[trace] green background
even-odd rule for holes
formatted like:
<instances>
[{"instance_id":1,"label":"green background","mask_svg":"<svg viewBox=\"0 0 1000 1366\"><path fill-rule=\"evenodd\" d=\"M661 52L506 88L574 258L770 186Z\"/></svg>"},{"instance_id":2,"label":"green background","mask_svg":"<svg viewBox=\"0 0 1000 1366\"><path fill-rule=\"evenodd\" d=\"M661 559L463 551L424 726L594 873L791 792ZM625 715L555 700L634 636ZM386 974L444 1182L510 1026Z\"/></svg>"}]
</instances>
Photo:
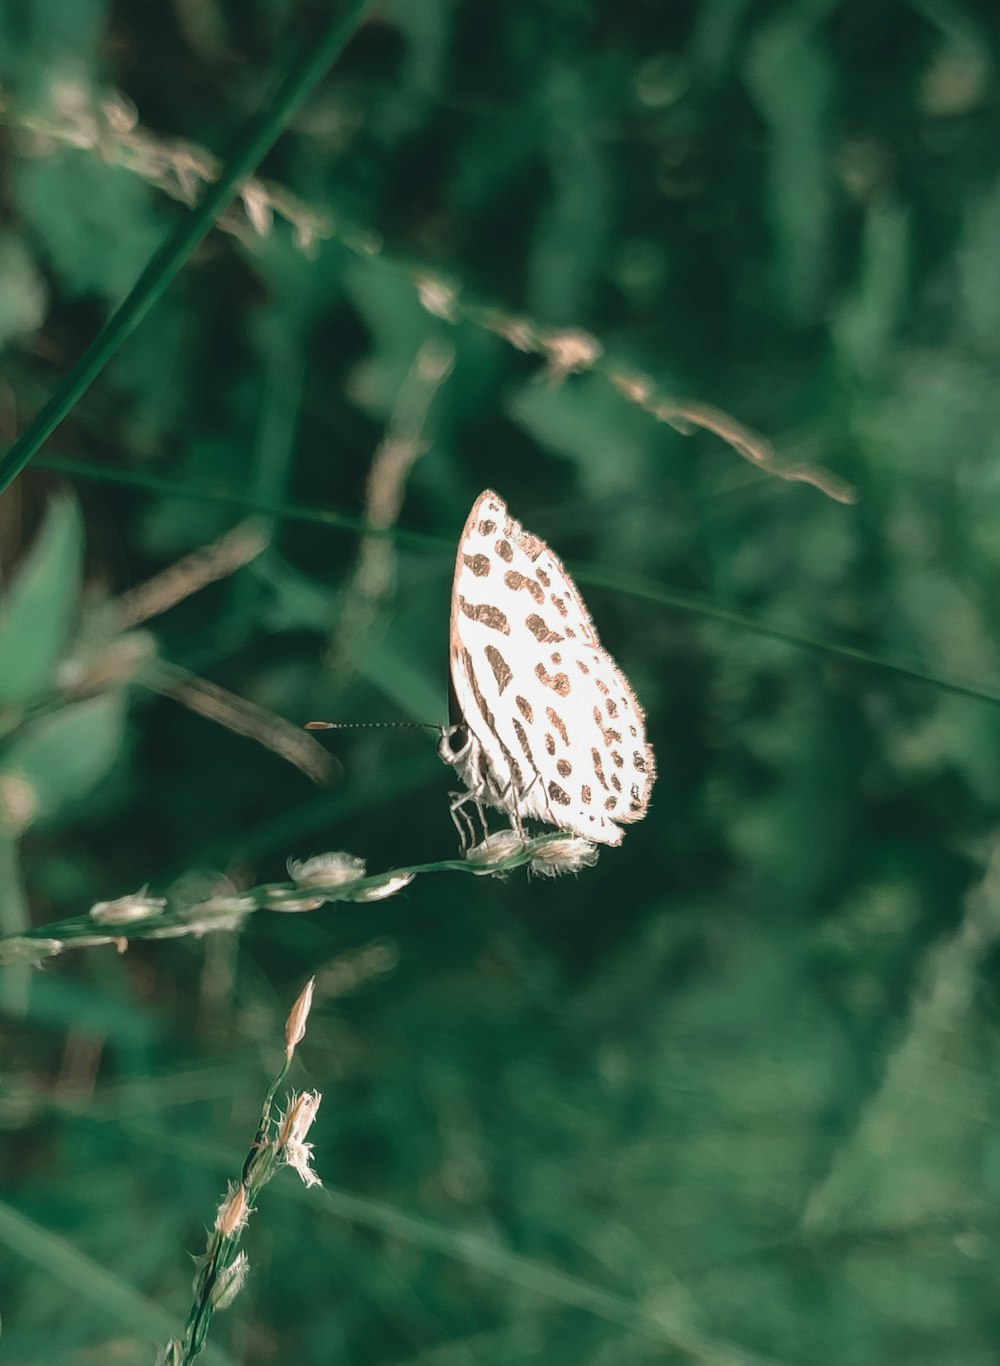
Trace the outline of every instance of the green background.
<instances>
[{"instance_id":1,"label":"green background","mask_svg":"<svg viewBox=\"0 0 1000 1366\"><path fill-rule=\"evenodd\" d=\"M187 1316L193 1255L252 1137L292 999L315 971L317 1002L293 1077L325 1094L312 1138L322 1192L284 1172L266 1191L247 1234L249 1285L212 1329L213 1360L314 1366L629 1366L633 1363L985 1366L997 1360L1000 1161L995 833L1000 792L1000 595L1000 12L986 0L641 2L385 0L264 161L275 220L231 210L0 506L0 930L59 920L147 884L156 895L224 873L238 887L283 877L285 858L344 848L377 872L455 854L434 733L391 729L323 737L340 766L325 788L263 746L163 695L184 669L289 720L443 719L453 546L472 500L488 484L576 570L601 632L644 702L660 769L649 817L575 880L428 874L384 904L252 916L244 933L82 950L0 980L0 1360L11 1363L144 1363ZM173 225L208 153L224 156L324 5L8 0L0 9L4 173L0 260L0 433L8 444L61 380ZM650 375L660 394L714 404L772 439L783 465L824 465L858 487L854 506L756 469L713 435L683 436L614 390L614 367ZM225 534L252 509L268 545L254 561L124 635L114 604L126 590ZM601 366L564 378L510 342L513 319L533 335L582 328L602 341ZM420 457L382 484L401 499L401 535L361 545L367 479L402 444ZM710 618L698 602L819 642L809 649ZM417 285L430 274L459 292L446 318L422 307ZM132 660L80 701L72 679L124 656ZM377 544L383 586L362 601L356 570ZM980 699L884 667L893 662L985 693Z\"/></svg>"}]
</instances>

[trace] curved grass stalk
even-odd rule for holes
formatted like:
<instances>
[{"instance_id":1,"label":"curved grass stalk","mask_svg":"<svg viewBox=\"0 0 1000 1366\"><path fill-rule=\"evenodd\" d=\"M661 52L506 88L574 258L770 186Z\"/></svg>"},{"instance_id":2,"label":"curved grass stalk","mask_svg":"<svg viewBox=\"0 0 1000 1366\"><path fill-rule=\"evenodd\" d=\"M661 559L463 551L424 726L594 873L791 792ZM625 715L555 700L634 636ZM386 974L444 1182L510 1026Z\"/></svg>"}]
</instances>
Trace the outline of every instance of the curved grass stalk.
<instances>
[{"instance_id":1,"label":"curved grass stalk","mask_svg":"<svg viewBox=\"0 0 1000 1366\"><path fill-rule=\"evenodd\" d=\"M314 911L329 903L347 902L366 903L381 901L400 892L419 876L443 872L501 877L523 866L542 876L579 871L596 861L596 847L574 835L549 834L525 840L508 830L492 837L466 858L441 860L368 875L363 860L346 853L323 854L299 863L290 862L291 881L265 884L239 892L227 887L194 901L189 894L154 896L145 888L114 900L96 903L85 914L0 937L0 967L37 963L64 950L114 944L122 951L129 941L163 939L241 929L247 917L257 911L300 913Z\"/></svg>"},{"instance_id":2,"label":"curved grass stalk","mask_svg":"<svg viewBox=\"0 0 1000 1366\"><path fill-rule=\"evenodd\" d=\"M318 240L334 239L347 251L406 283L429 314L452 326L463 322L500 337L516 350L541 357L549 381L560 382L572 373L591 372L611 386L624 400L684 435L707 430L723 440L737 455L768 476L787 481L807 483L832 500L848 505L858 500L857 490L835 473L817 465L784 465L772 442L725 412L699 400L683 400L662 390L654 378L616 360L599 338L579 328L554 329L487 301L471 297L460 281L386 252L381 236L301 201L278 184L257 178L244 178L239 188L240 212L230 210L218 217L218 227L243 239L269 234L275 217L290 224L297 246L311 256ZM206 199L221 183L218 163L207 150L195 144L160 139L138 126L132 109L117 94L104 102L100 118L72 110L54 118L34 115L27 126L55 140L89 148L176 199L189 202L199 186L207 186Z\"/></svg>"}]
</instances>

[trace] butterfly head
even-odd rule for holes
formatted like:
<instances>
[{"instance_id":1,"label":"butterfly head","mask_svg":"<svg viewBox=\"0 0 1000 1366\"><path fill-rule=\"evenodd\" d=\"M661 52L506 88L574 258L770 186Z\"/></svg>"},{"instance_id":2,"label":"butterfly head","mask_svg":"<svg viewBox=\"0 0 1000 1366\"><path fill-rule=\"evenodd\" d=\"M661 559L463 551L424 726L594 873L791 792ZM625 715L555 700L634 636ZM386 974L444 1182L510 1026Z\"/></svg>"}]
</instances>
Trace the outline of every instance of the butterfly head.
<instances>
[{"instance_id":1,"label":"butterfly head","mask_svg":"<svg viewBox=\"0 0 1000 1366\"><path fill-rule=\"evenodd\" d=\"M464 765L470 756L474 741L470 731L463 722L441 727L438 749L439 755L444 762L456 767Z\"/></svg>"},{"instance_id":2,"label":"butterfly head","mask_svg":"<svg viewBox=\"0 0 1000 1366\"><path fill-rule=\"evenodd\" d=\"M463 719L441 727L438 748L439 757L447 764L455 769L460 779L476 800L494 801L496 795L490 787L488 767L485 762L483 746Z\"/></svg>"}]
</instances>

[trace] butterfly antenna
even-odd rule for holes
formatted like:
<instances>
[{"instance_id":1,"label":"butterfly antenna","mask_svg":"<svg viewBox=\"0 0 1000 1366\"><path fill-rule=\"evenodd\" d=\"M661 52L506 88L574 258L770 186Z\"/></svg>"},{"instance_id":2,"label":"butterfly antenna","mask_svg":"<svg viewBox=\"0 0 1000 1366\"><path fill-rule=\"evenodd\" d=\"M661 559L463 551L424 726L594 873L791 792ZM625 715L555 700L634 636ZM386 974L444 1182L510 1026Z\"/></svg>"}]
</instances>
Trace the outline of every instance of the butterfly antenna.
<instances>
[{"instance_id":1,"label":"butterfly antenna","mask_svg":"<svg viewBox=\"0 0 1000 1366\"><path fill-rule=\"evenodd\" d=\"M440 732L442 728L439 724L409 721L363 722L348 722L311 721L304 723L304 728L312 730L331 729L376 728L430 728Z\"/></svg>"}]
</instances>

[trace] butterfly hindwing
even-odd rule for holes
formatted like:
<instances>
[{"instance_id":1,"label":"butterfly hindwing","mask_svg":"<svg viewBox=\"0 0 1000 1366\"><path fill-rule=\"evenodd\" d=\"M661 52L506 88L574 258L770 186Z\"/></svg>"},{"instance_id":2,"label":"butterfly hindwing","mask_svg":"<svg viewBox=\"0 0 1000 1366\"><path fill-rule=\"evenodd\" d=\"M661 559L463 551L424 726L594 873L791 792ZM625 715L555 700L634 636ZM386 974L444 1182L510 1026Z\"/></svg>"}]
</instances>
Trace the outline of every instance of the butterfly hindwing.
<instances>
[{"instance_id":1,"label":"butterfly hindwing","mask_svg":"<svg viewBox=\"0 0 1000 1366\"><path fill-rule=\"evenodd\" d=\"M622 671L602 647L584 602L561 562L542 540L525 531L494 492L482 493L470 513L459 544L452 596L450 656L452 690L463 720L476 742L476 768L465 774L471 790L484 801L517 818L535 818L599 843L618 844L623 836L619 825L640 819L645 812L653 776L653 758L645 737L642 711Z\"/></svg>"}]
</instances>

